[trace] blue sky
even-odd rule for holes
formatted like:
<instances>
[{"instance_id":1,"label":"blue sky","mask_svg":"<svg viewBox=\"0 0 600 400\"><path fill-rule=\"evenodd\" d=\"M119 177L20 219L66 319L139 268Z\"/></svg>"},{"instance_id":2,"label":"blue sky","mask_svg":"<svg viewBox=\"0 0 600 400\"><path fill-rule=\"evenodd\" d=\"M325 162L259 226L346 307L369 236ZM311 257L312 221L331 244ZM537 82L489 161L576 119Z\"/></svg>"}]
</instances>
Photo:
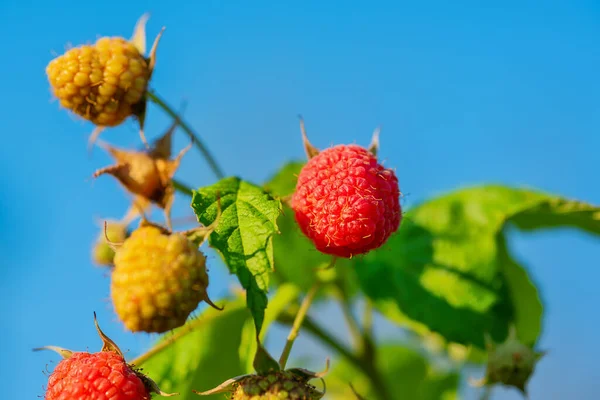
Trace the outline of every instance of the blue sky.
<instances>
[{"instance_id":1,"label":"blue sky","mask_svg":"<svg viewBox=\"0 0 600 400\"><path fill-rule=\"evenodd\" d=\"M396 167L407 206L434 195L466 185L487 182L526 185L599 204L598 153L600 146L600 4L594 1L506 2L483 6L480 2L308 1L298 2L254 1L155 2L151 1L57 2L1 0L0 17L2 95L0 99L2 142L0 149L0 249L3 256L0 271L0 328L2 332L0 374L5 397L28 399L43 394L43 370L52 355L31 352L30 348L51 343L80 350L99 345L89 318L96 309L107 333L135 355L148 346L154 337L126 333L110 309L107 274L89 263L89 248L97 232L94 218L120 217L129 204L123 192L110 178L91 179L92 172L110 162L98 149L89 158L85 144L92 127L61 111L52 99L44 72L46 64L68 44L92 42L100 35L129 35L137 18L148 10L152 15L147 29L151 38L166 25L152 86L175 105L187 99L186 119L199 131L229 173L261 182L289 158L303 158L296 114L303 113L313 142L318 146L355 141L367 145L374 126L383 125L381 156L388 166ZM597 289L599 239L569 230L514 235L510 243L540 286L547 304L542 347L550 350L531 383L531 399L592 399L600 390L597 368L600 293ZM178 176L196 187L215 181L200 157L196 153L185 158ZM126 147L140 143L133 121L103 134L104 139ZM147 136L156 136L170 124L159 109L149 109ZM211 268L211 297L216 298L227 289L227 276L222 268ZM519 399L515 391L497 390L493 399ZM179 200L173 216L191 215L184 200ZM177 150L187 144L181 135L175 143Z\"/></svg>"}]
</instances>

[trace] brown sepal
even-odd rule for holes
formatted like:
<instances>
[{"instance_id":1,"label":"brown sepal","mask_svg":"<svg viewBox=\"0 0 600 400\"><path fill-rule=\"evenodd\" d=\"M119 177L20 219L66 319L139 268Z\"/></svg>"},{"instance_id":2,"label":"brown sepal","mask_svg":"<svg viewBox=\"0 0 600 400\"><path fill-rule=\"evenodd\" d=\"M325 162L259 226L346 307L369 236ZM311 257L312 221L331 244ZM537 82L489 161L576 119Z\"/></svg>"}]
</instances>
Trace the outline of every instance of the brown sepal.
<instances>
[{"instance_id":1,"label":"brown sepal","mask_svg":"<svg viewBox=\"0 0 600 400\"><path fill-rule=\"evenodd\" d=\"M182 158L191 147L191 143L173 159L169 159L171 140L171 136L175 128L173 125L150 149L139 151L129 151L117 148L102 142L98 143L116 160L116 164L97 170L92 176L96 178L104 174L109 174L115 177L127 191L134 195L134 208L128 212L126 219L132 218L144 212L150 203L154 204L165 211L165 218L167 226L171 229L170 213L175 191L172 180L180 164Z\"/></svg>"},{"instance_id":2,"label":"brown sepal","mask_svg":"<svg viewBox=\"0 0 600 400\"><path fill-rule=\"evenodd\" d=\"M301 115L299 116L300 122L300 126L302 137L304 147L307 157L309 160L315 156L319 154L319 150L311 144L309 140L307 135L304 121L302 116Z\"/></svg>"}]
</instances>

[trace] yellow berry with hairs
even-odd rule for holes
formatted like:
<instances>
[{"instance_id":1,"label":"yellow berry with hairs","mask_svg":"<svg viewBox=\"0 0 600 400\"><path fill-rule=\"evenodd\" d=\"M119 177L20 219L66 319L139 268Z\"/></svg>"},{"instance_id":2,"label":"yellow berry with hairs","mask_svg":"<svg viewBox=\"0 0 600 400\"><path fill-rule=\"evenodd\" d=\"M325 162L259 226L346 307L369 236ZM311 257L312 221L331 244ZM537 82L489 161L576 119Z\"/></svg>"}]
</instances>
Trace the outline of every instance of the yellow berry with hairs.
<instances>
[{"instance_id":1,"label":"yellow berry with hairs","mask_svg":"<svg viewBox=\"0 0 600 400\"><path fill-rule=\"evenodd\" d=\"M120 37L102 37L93 45L87 45L74 48L51 61L47 67L46 72L54 94L62 106L99 126L115 126L120 124L128 117L137 113L136 107L145 101L144 97L151 72L148 62L132 42Z\"/></svg>"},{"instance_id":2,"label":"yellow berry with hairs","mask_svg":"<svg viewBox=\"0 0 600 400\"><path fill-rule=\"evenodd\" d=\"M117 251L115 255L111 286L111 295L115 311L128 330L135 332L140 331L162 333L183 325L202 300L209 301L206 291L208 280L205 264L205 256L198 250L198 246L182 234L169 232L161 227L144 223L136 229Z\"/></svg>"}]
</instances>

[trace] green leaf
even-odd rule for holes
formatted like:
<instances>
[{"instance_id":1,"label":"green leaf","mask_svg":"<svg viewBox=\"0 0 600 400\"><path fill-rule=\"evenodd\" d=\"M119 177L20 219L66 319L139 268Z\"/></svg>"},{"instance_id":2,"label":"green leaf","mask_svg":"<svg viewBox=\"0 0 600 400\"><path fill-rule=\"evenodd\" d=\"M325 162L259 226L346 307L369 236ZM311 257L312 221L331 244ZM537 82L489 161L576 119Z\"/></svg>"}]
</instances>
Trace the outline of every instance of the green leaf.
<instances>
[{"instance_id":1,"label":"green leaf","mask_svg":"<svg viewBox=\"0 0 600 400\"><path fill-rule=\"evenodd\" d=\"M298 175L305 164L305 162L293 161L284 165L265 185L265 189L275 197L282 198L291 195L295 190Z\"/></svg>"},{"instance_id":2,"label":"green leaf","mask_svg":"<svg viewBox=\"0 0 600 400\"><path fill-rule=\"evenodd\" d=\"M243 369L238 352L242 327L249 318L242 299L226 303L224 311L219 311L209 308L196 318L190 321L185 325L162 337L151 351L156 351L152 356L143 359L142 363L136 363L136 367L142 367L145 374L155 381L164 392L177 392L181 394L176 399L187 400L195 400L199 397L191 390L206 390L219 384L224 380L243 374ZM214 395L205 399L222 399L222 395Z\"/></svg>"},{"instance_id":3,"label":"green leaf","mask_svg":"<svg viewBox=\"0 0 600 400\"><path fill-rule=\"evenodd\" d=\"M497 236L510 221L523 228L531 229L555 226L572 226L600 234L599 208L535 191L497 186L485 186L461 190L429 201L408 212L398 233L392 237L384 247L358 260L356 270L365 293L373 299L383 313L398 321L412 320L407 325L438 332L451 342L484 346L483 336L486 331L497 341L505 339L510 322L519 321L523 309L540 310L539 300L530 286L527 295L516 295L514 291L524 284L497 243ZM536 327L538 316L531 323L523 334L530 338L540 333Z\"/></svg>"},{"instance_id":4,"label":"green leaf","mask_svg":"<svg viewBox=\"0 0 600 400\"><path fill-rule=\"evenodd\" d=\"M429 365L428 360L417 351L403 346L395 345L385 345L378 348L377 359L377 365L389 393L399 399L424 400L455 399L459 381L459 377L457 373L438 370ZM338 400L356 398L349 385L351 382L357 393L367 399L375 399L379 397L372 381L359 369L344 358L334 363L335 367L326 377L328 398Z\"/></svg>"},{"instance_id":5,"label":"green leaf","mask_svg":"<svg viewBox=\"0 0 600 400\"><path fill-rule=\"evenodd\" d=\"M194 192L192 199L192 207L200 222L206 226L214 222L218 213L219 202L222 213L214 231L209 238L210 245L220 253L231 273L235 273L247 294L247 304L253 316L257 331L260 332L264 318L264 311L267 306L267 293L269 285L269 275L274 266L273 245L273 236L278 230L277 219L281 212L281 202L273 198L259 187L235 177L222 179L212 186L201 188Z\"/></svg>"},{"instance_id":6,"label":"green leaf","mask_svg":"<svg viewBox=\"0 0 600 400\"><path fill-rule=\"evenodd\" d=\"M543 305L536 287L530 279L526 271L509 253L504 235L500 233L497 240L499 253L499 262L501 266L501 272L507 284L509 295L514 306L514 323L517 329L518 336L521 341L532 346L536 343L542 329Z\"/></svg>"},{"instance_id":7,"label":"green leaf","mask_svg":"<svg viewBox=\"0 0 600 400\"><path fill-rule=\"evenodd\" d=\"M269 302L269 306L266 310L263 326L260 336L261 343L264 343L270 325L277 320L278 316L291 304L293 304L299 295L299 290L295 285L289 284L284 284L279 287ZM256 333L254 324L249 319L243 327L242 340L239 348L239 352L242 363L245 367L245 373L254 373L254 357L257 351Z\"/></svg>"}]
</instances>

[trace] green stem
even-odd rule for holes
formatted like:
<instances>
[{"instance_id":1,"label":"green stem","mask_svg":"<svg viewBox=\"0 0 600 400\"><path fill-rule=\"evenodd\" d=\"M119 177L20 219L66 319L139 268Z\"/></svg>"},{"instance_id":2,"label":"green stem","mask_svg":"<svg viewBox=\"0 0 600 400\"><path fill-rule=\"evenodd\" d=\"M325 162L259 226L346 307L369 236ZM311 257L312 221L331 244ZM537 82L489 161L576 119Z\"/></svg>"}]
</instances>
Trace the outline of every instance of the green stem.
<instances>
[{"instance_id":1,"label":"green stem","mask_svg":"<svg viewBox=\"0 0 600 400\"><path fill-rule=\"evenodd\" d=\"M351 335L352 336L354 345L358 347L362 345L363 337L361 330L357 321L353 313L351 308L351 304L348 298L345 294L343 290L340 286L336 285L335 290L335 294L340 304L346 322L349 327Z\"/></svg>"},{"instance_id":2,"label":"green stem","mask_svg":"<svg viewBox=\"0 0 600 400\"><path fill-rule=\"evenodd\" d=\"M317 338L334 350L353 364L360 367L361 362L360 358L356 356L353 352L335 338L333 337L308 316L305 320L303 325L305 329Z\"/></svg>"},{"instance_id":3,"label":"green stem","mask_svg":"<svg viewBox=\"0 0 600 400\"><path fill-rule=\"evenodd\" d=\"M490 400L491 398L491 388L490 386L486 386L483 391L481 396L481 400Z\"/></svg>"},{"instance_id":4,"label":"green stem","mask_svg":"<svg viewBox=\"0 0 600 400\"><path fill-rule=\"evenodd\" d=\"M193 195L193 191L190 187L175 179L173 179L172 182L175 189L183 194L187 195L191 197Z\"/></svg>"},{"instance_id":5,"label":"green stem","mask_svg":"<svg viewBox=\"0 0 600 400\"><path fill-rule=\"evenodd\" d=\"M203 324L209 323L213 319L221 316L217 313L212 315L206 315L202 317L191 321L176 331L166 339L159 342L153 347L145 353L130 361L129 364L138 366L165 349L171 344Z\"/></svg>"},{"instance_id":6,"label":"green stem","mask_svg":"<svg viewBox=\"0 0 600 400\"><path fill-rule=\"evenodd\" d=\"M355 368L363 373L370 379L373 388L380 400L393 400L394 398L387 389L386 383L378 369L375 367L374 359L365 357L365 355L359 356L354 353L309 317L307 317L304 322L303 327L311 334L320 340L334 350L340 355L347 359ZM290 314L279 316L278 321L285 324L291 324L294 316Z\"/></svg>"},{"instance_id":7,"label":"green stem","mask_svg":"<svg viewBox=\"0 0 600 400\"><path fill-rule=\"evenodd\" d=\"M172 119L179 121L179 125L187 134L201 153L209 165L209 166L217 178L221 179L225 177L225 175L210 151L200 138L190 127L186 122L182 120L178 113L163 100L153 91L149 90L147 94L148 99L152 101L166 112Z\"/></svg>"},{"instance_id":8,"label":"green stem","mask_svg":"<svg viewBox=\"0 0 600 400\"><path fill-rule=\"evenodd\" d=\"M373 305L371 300L367 298L365 298L364 312L363 317L363 329L366 335L372 336L373 330Z\"/></svg>"},{"instance_id":9,"label":"green stem","mask_svg":"<svg viewBox=\"0 0 600 400\"><path fill-rule=\"evenodd\" d=\"M287 341L280 358L279 363L282 369L285 369L286 364L290 354L293 344L297 337L309 309L320 287L320 282L317 281L309 291L303 300L301 305L292 324L292 328L288 336Z\"/></svg>"}]
</instances>

